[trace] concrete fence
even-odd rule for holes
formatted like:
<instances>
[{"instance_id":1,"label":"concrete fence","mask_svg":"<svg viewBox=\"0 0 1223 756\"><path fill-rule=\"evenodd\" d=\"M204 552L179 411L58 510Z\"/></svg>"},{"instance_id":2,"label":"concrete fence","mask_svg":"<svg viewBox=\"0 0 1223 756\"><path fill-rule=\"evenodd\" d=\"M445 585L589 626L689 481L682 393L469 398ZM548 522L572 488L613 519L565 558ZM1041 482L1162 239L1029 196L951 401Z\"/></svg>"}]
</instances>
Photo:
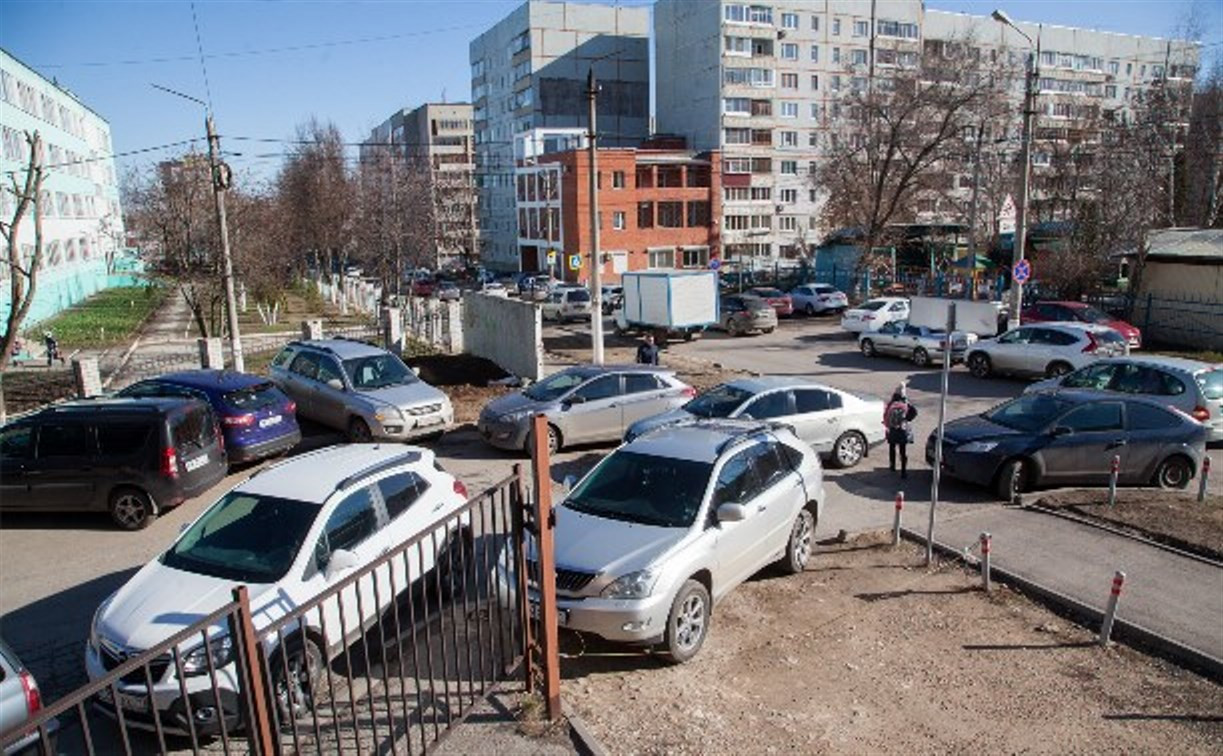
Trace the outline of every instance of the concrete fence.
<instances>
[{"instance_id":1,"label":"concrete fence","mask_svg":"<svg viewBox=\"0 0 1223 756\"><path fill-rule=\"evenodd\" d=\"M462 336L465 352L491 360L509 373L532 380L538 380L544 376L544 356L540 309L532 303L476 293L464 296L462 313Z\"/></svg>"},{"instance_id":2,"label":"concrete fence","mask_svg":"<svg viewBox=\"0 0 1223 756\"><path fill-rule=\"evenodd\" d=\"M428 345L444 353L455 354L464 352L463 303L458 301L441 301L430 298L411 297L403 300L401 311L403 334L407 337Z\"/></svg>"}]
</instances>

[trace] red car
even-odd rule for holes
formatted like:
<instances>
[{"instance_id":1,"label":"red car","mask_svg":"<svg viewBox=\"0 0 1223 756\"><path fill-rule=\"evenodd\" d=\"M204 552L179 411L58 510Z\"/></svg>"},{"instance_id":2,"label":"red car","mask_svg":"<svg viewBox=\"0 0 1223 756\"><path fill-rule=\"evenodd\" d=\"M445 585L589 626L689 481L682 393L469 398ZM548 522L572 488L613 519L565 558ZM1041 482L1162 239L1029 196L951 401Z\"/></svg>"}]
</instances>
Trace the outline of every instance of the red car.
<instances>
[{"instance_id":1,"label":"red car","mask_svg":"<svg viewBox=\"0 0 1223 756\"><path fill-rule=\"evenodd\" d=\"M766 301L775 311L778 317L789 316L793 314L793 301L790 295L778 289L769 287L754 287L746 293L760 298Z\"/></svg>"},{"instance_id":2,"label":"red car","mask_svg":"<svg viewBox=\"0 0 1223 756\"><path fill-rule=\"evenodd\" d=\"M413 280L411 284L411 295L421 297L428 297L433 295L436 284L435 280L431 278L425 278L421 277Z\"/></svg>"},{"instance_id":3,"label":"red car","mask_svg":"<svg viewBox=\"0 0 1223 756\"><path fill-rule=\"evenodd\" d=\"M1020 320L1024 323L1047 322L1081 322L1106 326L1119 332L1126 340L1131 350L1141 347L1141 333L1139 329L1127 322L1117 319L1086 303L1070 301L1042 301L1022 311Z\"/></svg>"}]
</instances>

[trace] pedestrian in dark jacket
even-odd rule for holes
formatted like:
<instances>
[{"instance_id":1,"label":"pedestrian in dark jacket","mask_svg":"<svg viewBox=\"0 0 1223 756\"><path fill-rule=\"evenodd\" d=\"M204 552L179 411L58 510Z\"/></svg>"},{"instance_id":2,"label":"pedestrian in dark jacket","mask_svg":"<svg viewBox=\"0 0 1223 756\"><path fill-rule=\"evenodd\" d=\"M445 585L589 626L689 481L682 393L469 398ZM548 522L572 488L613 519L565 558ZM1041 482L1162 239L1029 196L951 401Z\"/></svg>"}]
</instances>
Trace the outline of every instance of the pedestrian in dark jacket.
<instances>
[{"instance_id":1,"label":"pedestrian in dark jacket","mask_svg":"<svg viewBox=\"0 0 1223 756\"><path fill-rule=\"evenodd\" d=\"M640 364L652 365L656 366L660 364L660 350L654 342L653 334L646 334L637 351L636 362Z\"/></svg>"},{"instance_id":2,"label":"pedestrian in dark jacket","mask_svg":"<svg viewBox=\"0 0 1223 756\"><path fill-rule=\"evenodd\" d=\"M907 445L912 442L912 432L910 424L918 414L917 409L909 402L902 386L895 391L889 403L885 406L883 422L886 428L886 439L888 444L890 469L895 472L897 454L899 452L901 477L907 479Z\"/></svg>"}]
</instances>

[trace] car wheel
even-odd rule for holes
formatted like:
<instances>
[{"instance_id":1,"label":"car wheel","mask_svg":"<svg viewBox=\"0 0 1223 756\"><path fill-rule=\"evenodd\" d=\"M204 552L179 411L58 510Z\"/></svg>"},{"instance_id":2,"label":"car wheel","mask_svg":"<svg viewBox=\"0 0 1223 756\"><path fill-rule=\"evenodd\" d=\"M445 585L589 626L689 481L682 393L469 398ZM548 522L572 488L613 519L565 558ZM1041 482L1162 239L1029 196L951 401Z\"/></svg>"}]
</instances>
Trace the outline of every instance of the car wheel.
<instances>
[{"instance_id":1,"label":"car wheel","mask_svg":"<svg viewBox=\"0 0 1223 756\"><path fill-rule=\"evenodd\" d=\"M1161 463L1155 475L1155 482L1161 489L1183 489L1188 486L1193 476L1193 470L1191 462L1186 458L1180 455L1167 458Z\"/></svg>"},{"instance_id":2,"label":"car wheel","mask_svg":"<svg viewBox=\"0 0 1223 756\"><path fill-rule=\"evenodd\" d=\"M555 455L561 448L563 440L561 433L555 426L550 423L547 425L548 431L547 447L550 456ZM533 431L528 431L525 442L525 450L529 456L532 450L532 441Z\"/></svg>"},{"instance_id":3,"label":"car wheel","mask_svg":"<svg viewBox=\"0 0 1223 756\"><path fill-rule=\"evenodd\" d=\"M740 335L738 327L733 319L729 319L726 324L726 331L728 335L734 337Z\"/></svg>"},{"instance_id":4,"label":"car wheel","mask_svg":"<svg viewBox=\"0 0 1223 756\"><path fill-rule=\"evenodd\" d=\"M768 328L762 329L762 333L766 335L771 334L776 329L772 327Z\"/></svg>"},{"instance_id":5,"label":"car wheel","mask_svg":"<svg viewBox=\"0 0 1223 756\"><path fill-rule=\"evenodd\" d=\"M299 720L314 711L321 673L324 663L321 651L313 640L299 637L286 641L286 649L277 651L269 661L272 690L281 727L285 727L289 722Z\"/></svg>"},{"instance_id":6,"label":"car wheel","mask_svg":"<svg viewBox=\"0 0 1223 756\"><path fill-rule=\"evenodd\" d=\"M793 524L787 545L785 556L780 563L782 569L789 574L797 574L803 572L811 556L815 529L814 517L811 511L805 508L798 513Z\"/></svg>"},{"instance_id":7,"label":"car wheel","mask_svg":"<svg viewBox=\"0 0 1223 756\"><path fill-rule=\"evenodd\" d=\"M913 363L918 367L927 367L930 363L930 359L927 350L921 347L919 347L914 350L912 358Z\"/></svg>"},{"instance_id":8,"label":"car wheel","mask_svg":"<svg viewBox=\"0 0 1223 756\"><path fill-rule=\"evenodd\" d=\"M863 339L860 344L860 349L862 354L867 357L872 357L876 356L877 352L872 340L868 338L869 339Z\"/></svg>"},{"instance_id":9,"label":"car wheel","mask_svg":"<svg viewBox=\"0 0 1223 756\"><path fill-rule=\"evenodd\" d=\"M978 378L985 378L989 377L992 371L992 367L989 357L982 353L974 353L968 357L968 366L972 375Z\"/></svg>"},{"instance_id":10,"label":"car wheel","mask_svg":"<svg viewBox=\"0 0 1223 756\"><path fill-rule=\"evenodd\" d=\"M1061 377L1072 371L1072 366L1064 362L1058 361L1054 362L1050 363L1046 369L1046 377L1051 378Z\"/></svg>"},{"instance_id":11,"label":"car wheel","mask_svg":"<svg viewBox=\"0 0 1223 756\"><path fill-rule=\"evenodd\" d=\"M835 442L833 448L833 459L837 468L849 468L858 464L865 455L866 449L866 442L862 435L854 431L849 431L842 434Z\"/></svg>"},{"instance_id":12,"label":"car wheel","mask_svg":"<svg viewBox=\"0 0 1223 756\"><path fill-rule=\"evenodd\" d=\"M702 646L708 631L710 616L710 595L706 588L698 581L690 579L684 583L673 602L668 618L664 641L666 646L665 653L672 663L683 663L694 657Z\"/></svg>"},{"instance_id":13,"label":"car wheel","mask_svg":"<svg viewBox=\"0 0 1223 756\"><path fill-rule=\"evenodd\" d=\"M809 303L805 306L805 314L809 317L815 316L816 312L813 304Z\"/></svg>"},{"instance_id":14,"label":"car wheel","mask_svg":"<svg viewBox=\"0 0 1223 756\"><path fill-rule=\"evenodd\" d=\"M350 420L347 433L348 439L351 443L367 443L373 440L372 432L367 422L361 418L354 418Z\"/></svg>"},{"instance_id":15,"label":"car wheel","mask_svg":"<svg viewBox=\"0 0 1223 756\"><path fill-rule=\"evenodd\" d=\"M1005 463L999 471L996 487L997 495L1005 501L1009 502L1018 494L1022 493L1029 488L1029 466L1025 460L1015 459Z\"/></svg>"},{"instance_id":16,"label":"car wheel","mask_svg":"<svg viewBox=\"0 0 1223 756\"><path fill-rule=\"evenodd\" d=\"M110 498L109 509L112 519L120 528L130 531L140 530L148 526L155 517L151 498L144 492L135 488L121 488L112 493Z\"/></svg>"},{"instance_id":17,"label":"car wheel","mask_svg":"<svg viewBox=\"0 0 1223 756\"><path fill-rule=\"evenodd\" d=\"M694 331L690 330L686 330L683 335L683 340L686 342L691 342L694 338Z\"/></svg>"}]
</instances>

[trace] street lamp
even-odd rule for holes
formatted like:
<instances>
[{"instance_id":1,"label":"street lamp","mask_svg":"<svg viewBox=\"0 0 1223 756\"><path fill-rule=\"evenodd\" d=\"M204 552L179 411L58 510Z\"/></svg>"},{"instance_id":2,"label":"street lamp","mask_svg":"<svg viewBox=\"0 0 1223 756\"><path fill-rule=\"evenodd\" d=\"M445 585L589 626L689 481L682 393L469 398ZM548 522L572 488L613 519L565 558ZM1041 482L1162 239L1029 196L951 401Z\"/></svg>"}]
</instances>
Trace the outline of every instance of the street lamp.
<instances>
[{"instance_id":1,"label":"street lamp","mask_svg":"<svg viewBox=\"0 0 1223 756\"><path fill-rule=\"evenodd\" d=\"M1039 33L1036 41L1016 25L1003 10L994 10L991 15L993 19L1017 32L1027 41L1029 48L1025 69L1025 88L1023 105L1020 192L1020 201L1017 211L1013 253L1013 266L1024 259L1026 240L1026 227L1030 188L1030 174L1032 129L1036 84L1039 76L1038 61L1040 52ZM1020 323L1023 284L1012 277L1011 286L1011 298L1008 316L1008 329L1017 327Z\"/></svg>"}]
</instances>

